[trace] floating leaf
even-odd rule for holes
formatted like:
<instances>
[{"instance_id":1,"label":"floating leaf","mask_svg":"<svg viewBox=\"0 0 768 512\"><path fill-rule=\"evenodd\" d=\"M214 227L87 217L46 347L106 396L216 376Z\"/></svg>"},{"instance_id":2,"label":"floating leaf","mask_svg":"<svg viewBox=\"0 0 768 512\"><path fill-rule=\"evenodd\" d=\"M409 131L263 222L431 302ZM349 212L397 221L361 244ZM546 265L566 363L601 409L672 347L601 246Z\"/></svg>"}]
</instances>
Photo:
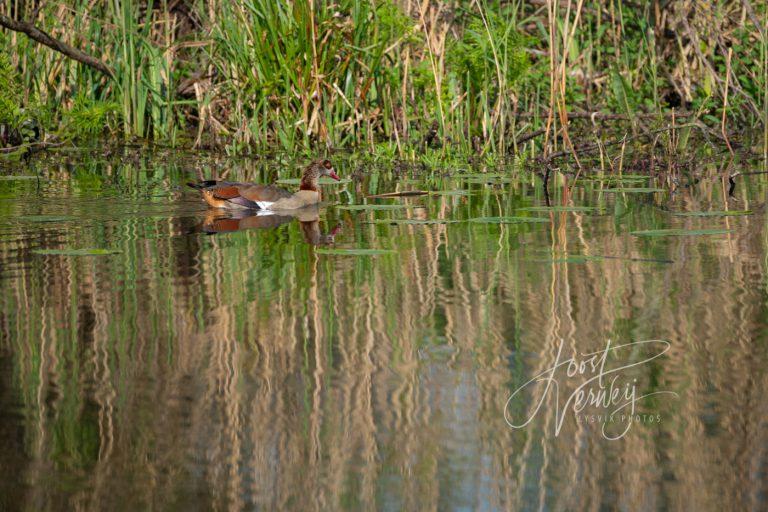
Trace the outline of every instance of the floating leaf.
<instances>
[{"instance_id":1,"label":"floating leaf","mask_svg":"<svg viewBox=\"0 0 768 512\"><path fill-rule=\"evenodd\" d=\"M122 251L111 249L85 248L83 249L40 249L32 251L34 254L43 255L81 256L95 256L117 254Z\"/></svg>"},{"instance_id":2,"label":"floating leaf","mask_svg":"<svg viewBox=\"0 0 768 512\"><path fill-rule=\"evenodd\" d=\"M620 260L636 262L661 263L669 264L670 263L674 263L674 260L669 259L657 258L638 258L634 257L612 256L594 256L595 258Z\"/></svg>"},{"instance_id":3,"label":"floating leaf","mask_svg":"<svg viewBox=\"0 0 768 512\"><path fill-rule=\"evenodd\" d=\"M443 219L375 219L367 223L372 224L409 225L424 225L447 224L459 223L459 220Z\"/></svg>"},{"instance_id":4,"label":"floating leaf","mask_svg":"<svg viewBox=\"0 0 768 512\"><path fill-rule=\"evenodd\" d=\"M456 196L462 196L471 195L472 191L461 189L453 190L435 191L429 193L432 195Z\"/></svg>"},{"instance_id":5,"label":"floating leaf","mask_svg":"<svg viewBox=\"0 0 768 512\"><path fill-rule=\"evenodd\" d=\"M379 249L366 249L362 248L358 249L327 249L316 249L316 253L320 254L350 256L371 256L389 254L397 254L397 252L393 250Z\"/></svg>"},{"instance_id":6,"label":"floating leaf","mask_svg":"<svg viewBox=\"0 0 768 512\"><path fill-rule=\"evenodd\" d=\"M629 187L627 188L611 188L603 189L603 192L630 193L650 193L665 192L665 190L660 188L644 187Z\"/></svg>"},{"instance_id":7,"label":"floating leaf","mask_svg":"<svg viewBox=\"0 0 768 512\"><path fill-rule=\"evenodd\" d=\"M509 175L498 173L466 173L464 174L457 174L452 176L453 178L464 179L492 179L505 178Z\"/></svg>"},{"instance_id":8,"label":"floating leaf","mask_svg":"<svg viewBox=\"0 0 768 512\"><path fill-rule=\"evenodd\" d=\"M665 259L639 258L616 256L588 255L571 255L573 256L556 257L533 260L527 260L529 261L543 263L583 263L591 261L595 261L616 260L637 262L652 263L674 263L674 260Z\"/></svg>"},{"instance_id":9,"label":"floating leaf","mask_svg":"<svg viewBox=\"0 0 768 512\"><path fill-rule=\"evenodd\" d=\"M401 209L408 208L408 205L398 204L361 204L357 205L346 205L338 206L338 208L342 210L357 211L370 210L374 211L381 210L397 210Z\"/></svg>"},{"instance_id":10,"label":"floating leaf","mask_svg":"<svg viewBox=\"0 0 768 512\"><path fill-rule=\"evenodd\" d=\"M320 185L336 185L350 183L352 180L348 178L344 178L338 181L326 177L322 177L318 180ZM301 183L301 179L297 178L276 179L276 183L280 184L289 185L298 185Z\"/></svg>"},{"instance_id":11,"label":"floating leaf","mask_svg":"<svg viewBox=\"0 0 768 512\"><path fill-rule=\"evenodd\" d=\"M703 211L681 212L673 213L677 216L702 217L732 216L738 216L751 215L753 212L749 210L731 210L727 211Z\"/></svg>"},{"instance_id":12,"label":"floating leaf","mask_svg":"<svg viewBox=\"0 0 768 512\"><path fill-rule=\"evenodd\" d=\"M428 192L420 190L408 190L410 191L405 191L385 193L374 195L367 196L370 198L387 198L408 197L419 196L428 194Z\"/></svg>"},{"instance_id":13,"label":"floating leaf","mask_svg":"<svg viewBox=\"0 0 768 512\"><path fill-rule=\"evenodd\" d=\"M510 178L466 178L466 183L471 184L494 184L505 183L509 183L513 180Z\"/></svg>"},{"instance_id":14,"label":"floating leaf","mask_svg":"<svg viewBox=\"0 0 768 512\"><path fill-rule=\"evenodd\" d=\"M510 216L506 217L481 217L468 219L469 222L478 223L500 224L517 223L548 223L551 221L547 218L539 217L527 217Z\"/></svg>"},{"instance_id":15,"label":"floating leaf","mask_svg":"<svg viewBox=\"0 0 768 512\"><path fill-rule=\"evenodd\" d=\"M528 207L520 209L520 211L543 212L548 212L552 211L559 212L591 212L596 210L598 208L586 206L539 206L537 207Z\"/></svg>"},{"instance_id":16,"label":"floating leaf","mask_svg":"<svg viewBox=\"0 0 768 512\"><path fill-rule=\"evenodd\" d=\"M29 222L37 222L41 223L50 222L61 222L74 220L74 217L68 216L44 215L31 215L27 216L23 216L18 220Z\"/></svg>"},{"instance_id":17,"label":"floating leaf","mask_svg":"<svg viewBox=\"0 0 768 512\"><path fill-rule=\"evenodd\" d=\"M537 263L585 263L591 261L599 260L602 259L598 257L584 256L571 256L569 257L545 259L528 260Z\"/></svg>"},{"instance_id":18,"label":"floating leaf","mask_svg":"<svg viewBox=\"0 0 768 512\"><path fill-rule=\"evenodd\" d=\"M729 230L717 229L690 230L682 229L660 229L658 230L652 230L634 231L629 234L636 236L655 237L672 236L687 236L710 235L726 234L731 232Z\"/></svg>"},{"instance_id":19,"label":"floating leaf","mask_svg":"<svg viewBox=\"0 0 768 512\"><path fill-rule=\"evenodd\" d=\"M652 177L648 175L626 174L621 175L613 175L591 176L586 176L582 179L600 181L643 181L647 180Z\"/></svg>"}]
</instances>

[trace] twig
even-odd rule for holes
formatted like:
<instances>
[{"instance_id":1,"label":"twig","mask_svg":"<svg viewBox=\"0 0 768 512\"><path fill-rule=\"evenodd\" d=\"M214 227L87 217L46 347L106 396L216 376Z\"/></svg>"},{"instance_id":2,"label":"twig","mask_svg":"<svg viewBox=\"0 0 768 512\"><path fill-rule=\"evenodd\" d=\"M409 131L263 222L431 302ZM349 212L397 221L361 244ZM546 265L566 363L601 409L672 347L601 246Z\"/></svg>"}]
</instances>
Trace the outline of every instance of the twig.
<instances>
[{"instance_id":1,"label":"twig","mask_svg":"<svg viewBox=\"0 0 768 512\"><path fill-rule=\"evenodd\" d=\"M613 145L625 144L626 142L646 135L660 133L671 130L675 128L693 127L697 127L698 125L694 123L689 123L684 125L677 125L674 127L671 126L654 130L646 134L640 134L637 136L630 137L602 143L602 147L615 146ZM597 144L587 143L574 148L577 152L582 153L593 151L596 149L600 149L601 145ZM571 150L563 150L549 155L542 160L547 161L551 161L558 158L572 154Z\"/></svg>"},{"instance_id":2,"label":"twig","mask_svg":"<svg viewBox=\"0 0 768 512\"><path fill-rule=\"evenodd\" d=\"M516 142L518 145L526 142L545 133L546 129L539 129L524 135L519 138Z\"/></svg>"},{"instance_id":3,"label":"twig","mask_svg":"<svg viewBox=\"0 0 768 512\"><path fill-rule=\"evenodd\" d=\"M619 164L619 175L621 175L623 170L624 155L625 153L627 138L626 133L624 137L623 137L621 150Z\"/></svg>"},{"instance_id":4,"label":"twig","mask_svg":"<svg viewBox=\"0 0 768 512\"><path fill-rule=\"evenodd\" d=\"M763 28L752 7L749 0L742 0L742 4L746 12L757 30L761 37L764 37Z\"/></svg>"},{"instance_id":5,"label":"twig","mask_svg":"<svg viewBox=\"0 0 768 512\"><path fill-rule=\"evenodd\" d=\"M732 52L732 48L729 48L728 51L726 63L726 73L724 90L722 118L721 127L721 131L729 151L733 155L733 150L727 135L726 126L728 99Z\"/></svg>"},{"instance_id":6,"label":"twig","mask_svg":"<svg viewBox=\"0 0 768 512\"><path fill-rule=\"evenodd\" d=\"M629 116L624 114L620 114L597 112L568 112L567 116L569 120L578 119L605 120L630 120ZM670 117L674 114L670 113L637 113L632 116L636 118L646 118L651 119L659 117ZM519 112L515 115L519 118L530 118L539 116L542 117L548 115L548 110L540 113L528 112ZM692 112L674 112L675 117L689 117L695 114Z\"/></svg>"},{"instance_id":7,"label":"twig","mask_svg":"<svg viewBox=\"0 0 768 512\"><path fill-rule=\"evenodd\" d=\"M0 148L0 154L5 154L12 153L18 150L27 148L28 149L45 149L63 146L64 142L55 143L47 142L35 142L33 143L28 143L10 147Z\"/></svg>"},{"instance_id":8,"label":"twig","mask_svg":"<svg viewBox=\"0 0 768 512\"><path fill-rule=\"evenodd\" d=\"M114 78L114 73L112 69L100 60L85 53L53 37L31 24L23 21L15 20L4 15L0 14L0 26L4 27L13 31L24 33L30 38L44 45L92 68L97 70L111 78Z\"/></svg>"},{"instance_id":9,"label":"twig","mask_svg":"<svg viewBox=\"0 0 768 512\"><path fill-rule=\"evenodd\" d=\"M724 84L724 80L719 76L711 62L705 57L700 47L700 44L697 33L692 29L686 17L684 15L681 19L682 23L687 35L693 44L691 45L693 48L701 64L705 66L718 84ZM731 86L735 92L741 95L745 100L746 105L756 116L760 115L759 111L752 98L734 83Z\"/></svg>"}]
</instances>

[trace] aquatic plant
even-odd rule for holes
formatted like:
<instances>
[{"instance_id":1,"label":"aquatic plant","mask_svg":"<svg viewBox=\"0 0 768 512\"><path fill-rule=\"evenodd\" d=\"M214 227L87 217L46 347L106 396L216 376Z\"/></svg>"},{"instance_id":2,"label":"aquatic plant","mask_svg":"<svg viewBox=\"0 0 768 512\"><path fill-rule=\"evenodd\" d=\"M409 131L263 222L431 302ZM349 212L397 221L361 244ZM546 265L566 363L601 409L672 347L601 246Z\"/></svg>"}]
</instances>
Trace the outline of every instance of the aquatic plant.
<instances>
[{"instance_id":1,"label":"aquatic plant","mask_svg":"<svg viewBox=\"0 0 768 512\"><path fill-rule=\"evenodd\" d=\"M15 129L19 123L21 108L21 86L16 71L12 66L7 56L4 52L0 52L0 91L3 91L0 95L0 125L4 125L9 129Z\"/></svg>"},{"instance_id":2,"label":"aquatic plant","mask_svg":"<svg viewBox=\"0 0 768 512\"><path fill-rule=\"evenodd\" d=\"M65 4L0 1L0 24L17 31L0 31L10 68L16 72L24 101L38 97L40 104L54 107L53 123L64 119L78 97L119 105L122 136L224 148L233 153L276 147L305 150L317 146L390 146L401 157L416 158L423 147L469 153L544 152L576 152L568 132L590 131L580 114L614 115L636 134L667 124L673 109L687 111L695 130L727 141L736 127L762 125L768 136L768 6L744 0L703 4L691 1L669 2L652 9L652 3L602 2L511 2L492 0L417 2L410 0L342 0L332 3L297 0L276 3L263 0L189 0L181 2L130 0L95 3L77 0ZM92 59L68 60L30 38L28 27L39 27L60 42ZM677 150L684 149L688 135L674 139ZM9 115L11 97L5 97L3 109ZM673 138L663 135L670 149Z\"/></svg>"},{"instance_id":3,"label":"aquatic plant","mask_svg":"<svg viewBox=\"0 0 768 512\"><path fill-rule=\"evenodd\" d=\"M86 138L108 133L115 133L119 128L118 124L121 119L121 112L118 104L114 102L107 102L94 100L81 95L74 99L72 108L63 114L63 125L61 131L62 136L76 138Z\"/></svg>"}]
</instances>

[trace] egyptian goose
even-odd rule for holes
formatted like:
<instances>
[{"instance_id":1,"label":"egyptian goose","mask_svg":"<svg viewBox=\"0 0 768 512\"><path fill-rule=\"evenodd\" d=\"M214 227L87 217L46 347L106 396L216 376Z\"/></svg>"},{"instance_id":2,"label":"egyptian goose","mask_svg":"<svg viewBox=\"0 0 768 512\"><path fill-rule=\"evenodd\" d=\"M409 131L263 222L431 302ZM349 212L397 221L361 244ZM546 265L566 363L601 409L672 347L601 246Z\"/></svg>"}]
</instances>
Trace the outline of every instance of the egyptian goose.
<instances>
[{"instance_id":1,"label":"egyptian goose","mask_svg":"<svg viewBox=\"0 0 768 512\"><path fill-rule=\"evenodd\" d=\"M340 180L329 160L315 160L303 171L299 191L294 193L273 185L263 185L209 180L197 183L187 183L190 187L200 190L205 201L212 207L217 208L262 210L266 213L294 210L317 204L321 201L321 197L318 180L322 176L328 176L336 180Z\"/></svg>"}]
</instances>

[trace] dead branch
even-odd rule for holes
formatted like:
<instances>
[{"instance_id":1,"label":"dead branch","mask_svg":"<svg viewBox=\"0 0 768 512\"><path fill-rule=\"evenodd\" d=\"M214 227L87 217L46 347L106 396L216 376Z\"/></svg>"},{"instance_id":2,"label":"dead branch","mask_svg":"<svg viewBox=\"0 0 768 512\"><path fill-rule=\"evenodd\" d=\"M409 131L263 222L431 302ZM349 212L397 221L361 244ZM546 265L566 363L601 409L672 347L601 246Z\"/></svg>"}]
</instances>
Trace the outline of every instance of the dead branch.
<instances>
[{"instance_id":1,"label":"dead branch","mask_svg":"<svg viewBox=\"0 0 768 512\"><path fill-rule=\"evenodd\" d=\"M10 30L23 33L32 39L68 57L84 64L112 78L114 77L114 73L112 69L100 60L85 53L53 37L31 24L23 21L15 20L0 13L0 26L4 27Z\"/></svg>"},{"instance_id":2,"label":"dead branch","mask_svg":"<svg viewBox=\"0 0 768 512\"><path fill-rule=\"evenodd\" d=\"M15 146L0 148L0 154L9 154L22 149L27 149L39 151L39 150L46 149L55 148L64 145L64 142L50 142L43 141L37 142L27 143Z\"/></svg>"},{"instance_id":3,"label":"dead branch","mask_svg":"<svg viewBox=\"0 0 768 512\"><path fill-rule=\"evenodd\" d=\"M629 116L625 114L620 114L600 112L592 112L568 111L566 117L570 120L577 119L604 120L630 120ZM694 115L695 113L684 111L674 112L640 113L634 113L631 117L636 118L650 119L671 117L673 115L677 118L686 118ZM519 112L514 115L518 118L530 118L537 117L544 118L548 116L548 110L543 110L539 113L529 112Z\"/></svg>"}]
</instances>

